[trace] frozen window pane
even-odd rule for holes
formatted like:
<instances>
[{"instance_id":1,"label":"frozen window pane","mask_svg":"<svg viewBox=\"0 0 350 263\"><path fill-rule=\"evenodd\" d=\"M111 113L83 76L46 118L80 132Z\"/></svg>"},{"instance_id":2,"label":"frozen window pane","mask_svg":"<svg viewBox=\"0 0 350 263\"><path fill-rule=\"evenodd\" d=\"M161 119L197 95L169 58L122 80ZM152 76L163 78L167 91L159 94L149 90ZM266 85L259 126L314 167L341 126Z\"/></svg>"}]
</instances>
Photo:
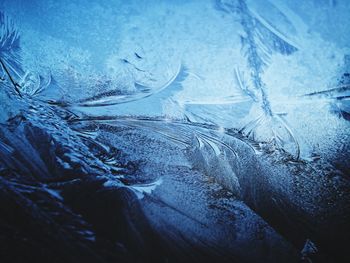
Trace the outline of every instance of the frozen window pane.
<instances>
[{"instance_id":1,"label":"frozen window pane","mask_svg":"<svg viewBox=\"0 0 350 263\"><path fill-rule=\"evenodd\" d=\"M4 201L0 201L0 210L15 209L14 217L22 216L24 221L13 221L11 215L1 211L0 226L7 234L0 238L5 260L14 262L15 243L27 241L21 248L29 254L18 255L18 261L31 257L38 261L59 255L61 261L84 260L111 262L122 261L135 262L172 261L176 262L199 261L257 262L340 261L349 257L345 247L350 240L350 176L350 124L350 28L349 24L350 4L345 0L309 0L305 1L281 0L175 0L127 1L87 0L1 0L0 7L0 193ZM45 244L43 249L51 251L44 255L37 244ZM54 238L59 228L66 237ZM60 253L71 247L75 252ZM25 220L34 224L25 228Z\"/></svg>"}]
</instances>

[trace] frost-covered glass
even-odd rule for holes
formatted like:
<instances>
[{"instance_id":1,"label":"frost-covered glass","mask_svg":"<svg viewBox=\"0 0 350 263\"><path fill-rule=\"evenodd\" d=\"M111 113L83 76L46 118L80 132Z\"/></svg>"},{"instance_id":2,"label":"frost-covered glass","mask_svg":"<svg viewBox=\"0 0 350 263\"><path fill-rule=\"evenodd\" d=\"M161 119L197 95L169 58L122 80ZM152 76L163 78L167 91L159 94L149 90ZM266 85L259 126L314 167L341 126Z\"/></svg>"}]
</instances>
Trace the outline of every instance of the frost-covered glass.
<instances>
[{"instance_id":1,"label":"frost-covered glass","mask_svg":"<svg viewBox=\"0 0 350 263\"><path fill-rule=\"evenodd\" d=\"M44 262L53 257L62 262L350 262L347 246L350 240L350 2L346 0L193 0L189 1L175 0L89 0L0 0L0 262Z\"/></svg>"}]
</instances>

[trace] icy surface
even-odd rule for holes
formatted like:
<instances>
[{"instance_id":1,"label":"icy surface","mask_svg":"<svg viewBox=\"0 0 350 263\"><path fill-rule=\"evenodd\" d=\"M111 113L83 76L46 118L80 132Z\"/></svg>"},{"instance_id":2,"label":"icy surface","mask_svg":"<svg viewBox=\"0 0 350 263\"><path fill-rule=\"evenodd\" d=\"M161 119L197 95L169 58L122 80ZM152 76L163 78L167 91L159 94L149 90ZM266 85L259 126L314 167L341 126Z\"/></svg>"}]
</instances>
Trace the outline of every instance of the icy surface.
<instances>
[{"instance_id":1,"label":"icy surface","mask_svg":"<svg viewBox=\"0 0 350 263\"><path fill-rule=\"evenodd\" d=\"M173 1L133 1L126 3L122 1L93 1L88 4L83 1L54 2L34 1L3 1L2 8L18 22L21 34L23 66L27 72L23 77L22 90L33 95L29 85L37 86L52 77L59 83L59 90L50 91L44 97L79 106L116 105L114 106L78 110L94 115L128 115L165 116L178 119L188 118L192 121L213 123L226 128L236 128L257 141L271 141L296 157L310 158L314 154L327 154L339 137L349 133L349 127L342 117L348 118L347 98L338 99L348 91L339 90L337 95L328 93L323 97L303 95L341 88L342 75L348 72L349 36L346 17L350 12L347 1L307 1L300 6L291 1L219 1ZM158 98L142 99L158 92L166 87L179 70L179 65L185 66L189 73L182 81L180 89L174 90ZM104 14L102 18L96 19L100 12ZM138 101L129 105L124 102Z\"/></svg>"},{"instance_id":2,"label":"icy surface","mask_svg":"<svg viewBox=\"0 0 350 263\"><path fill-rule=\"evenodd\" d=\"M283 262L291 255L290 262L296 262L298 249L306 262L319 253L323 257L342 257L346 252L341 246L348 241L349 220L350 116L350 4L345 0L271 1L249 0L136 1L78 0L45 1L37 0L0 0L0 175L4 177L2 184L8 186L8 193L22 198L20 203L25 207L41 197L55 204L38 206L45 213L64 214L74 221L75 238L100 242L100 235L119 251L134 254L150 236L145 224L162 237L163 249L178 259L192 260L185 251L198 251L192 256L200 260L207 247L209 255L218 255L229 261L236 256L249 262L257 262L263 256L266 262ZM99 204L99 198L122 212L118 222L124 222L135 239L131 241L106 234L100 219L84 205L84 197L96 211L106 214L110 207ZM124 237L131 233L120 229L116 232Z\"/></svg>"}]
</instances>

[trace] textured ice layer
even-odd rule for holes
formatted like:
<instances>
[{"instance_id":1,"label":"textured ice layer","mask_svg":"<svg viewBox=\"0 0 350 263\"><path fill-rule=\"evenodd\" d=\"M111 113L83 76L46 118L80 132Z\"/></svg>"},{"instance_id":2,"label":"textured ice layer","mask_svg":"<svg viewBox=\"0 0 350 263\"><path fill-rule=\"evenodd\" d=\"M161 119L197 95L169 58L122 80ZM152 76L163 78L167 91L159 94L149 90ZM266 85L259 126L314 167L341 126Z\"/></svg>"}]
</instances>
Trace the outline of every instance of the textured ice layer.
<instances>
[{"instance_id":1,"label":"textured ice layer","mask_svg":"<svg viewBox=\"0 0 350 263\"><path fill-rule=\"evenodd\" d=\"M339 259L346 255L345 245L349 240L349 214L350 59L349 4L345 1L308 1L298 4L294 1L223 0L203 1L90 1L78 0L48 1L2 0L0 4L0 163L2 210L7 212L12 200L17 204L15 212L34 224L26 228L4 212L2 221L6 236L0 240L12 240L7 246L29 237L35 244L50 241L47 246L52 250L58 243L60 252L69 247L84 254L88 250L97 257L134 261L152 256L151 260L213 261L215 257L229 261L236 259L251 262L274 262L297 261L298 249L307 262L313 257ZM65 235L53 238L62 224ZM63 259L79 256L72 252L62 255ZM10 235L18 228L23 229L22 235Z\"/></svg>"},{"instance_id":2,"label":"textured ice layer","mask_svg":"<svg viewBox=\"0 0 350 263\"><path fill-rule=\"evenodd\" d=\"M348 72L347 57L349 53L347 23L346 18L350 8L345 1L304 2L304 9L292 2L274 1L263 3L259 1L220 0L214 1L171 2L165 1L100 2L68 1L67 4L43 1L4 1L1 6L20 24L23 64L34 77L38 73L45 77L51 74L60 85L60 90L49 98L89 106L111 104L128 101L128 97L138 99L155 93L164 87L171 78L177 74L179 65L184 65L189 73L182 83L182 89L170 93L157 100L141 100L133 105L127 105L87 110L89 114L165 116L175 118L189 118L193 121L208 122L227 128L235 128L258 141L271 141L296 157L310 158L314 155L327 155L334 150L339 137L343 140L349 132L349 125L344 120L348 115L347 101L338 99L342 94L323 97L303 97L303 95L340 88L342 76ZM325 16L330 22L324 22Z\"/></svg>"}]
</instances>

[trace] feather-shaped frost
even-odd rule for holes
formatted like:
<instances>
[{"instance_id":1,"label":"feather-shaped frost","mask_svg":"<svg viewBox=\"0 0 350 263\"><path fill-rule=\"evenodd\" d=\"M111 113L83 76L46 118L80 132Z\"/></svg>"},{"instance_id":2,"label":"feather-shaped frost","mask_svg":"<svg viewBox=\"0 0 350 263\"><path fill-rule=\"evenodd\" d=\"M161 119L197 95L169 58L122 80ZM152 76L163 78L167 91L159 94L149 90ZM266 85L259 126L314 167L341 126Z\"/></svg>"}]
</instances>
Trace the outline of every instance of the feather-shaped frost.
<instances>
[{"instance_id":1,"label":"feather-shaped frost","mask_svg":"<svg viewBox=\"0 0 350 263\"><path fill-rule=\"evenodd\" d=\"M4 13L0 11L0 59L2 80L8 80L20 96L19 86L20 87L17 81L23 73L21 65L21 61L20 52L21 51L20 44L20 38L18 32L13 23Z\"/></svg>"},{"instance_id":2,"label":"feather-shaped frost","mask_svg":"<svg viewBox=\"0 0 350 263\"><path fill-rule=\"evenodd\" d=\"M265 68L269 65L271 54L278 53L284 55L290 55L297 51L297 47L282 34L276 30L257 13L251 11L248 7L245 0L230 1L227 0L216 1L216 5L219 10L231 13L238 17L243 29L244 33L241 37L242 51L247 61L249 72L249 79L244 78L240 70L236 68L236 81L242 92L253 101L259 103L263 113L257 117L255 117L240 129L241 132L254 139L268 141L272 141L279 147L285 149L287 145L294 145L294 147L288 147L297 159L299 156L299 145L287 123L278 115L272 111L268 96L267 87L262 78Z\"/></svg>"}]
</instances>

